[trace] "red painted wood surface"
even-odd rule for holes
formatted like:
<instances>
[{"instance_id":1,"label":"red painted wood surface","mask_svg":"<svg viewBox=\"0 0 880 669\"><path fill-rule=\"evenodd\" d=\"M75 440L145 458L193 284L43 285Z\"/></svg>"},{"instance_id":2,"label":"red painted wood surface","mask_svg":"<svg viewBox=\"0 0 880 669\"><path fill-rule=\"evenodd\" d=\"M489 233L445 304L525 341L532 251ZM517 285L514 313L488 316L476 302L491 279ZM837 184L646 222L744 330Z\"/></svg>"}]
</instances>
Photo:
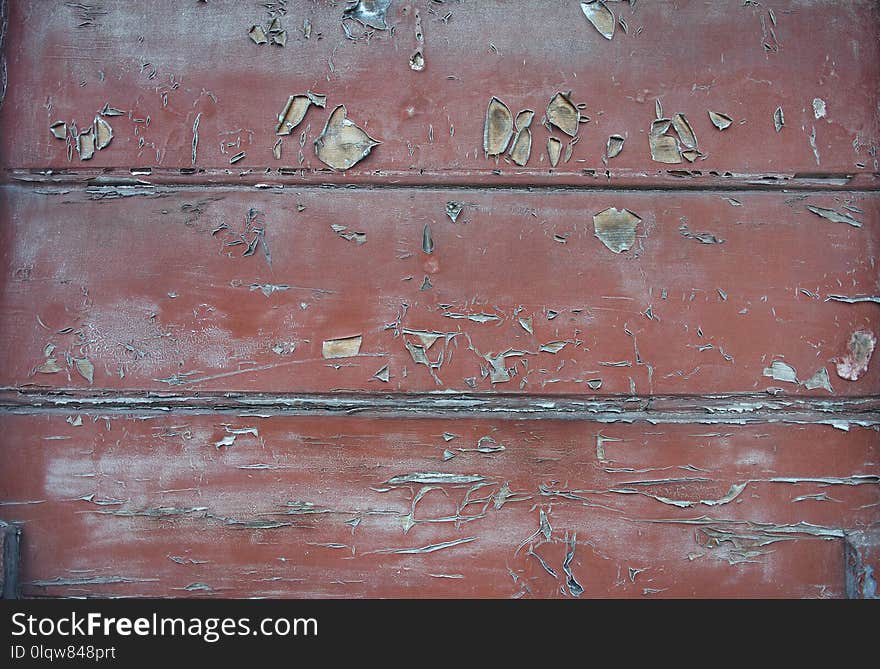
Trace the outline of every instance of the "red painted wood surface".
<instances>
[{"instance_id":1,"label":"red painted wood surface","mask_svg":"<svg viewBox=\"0 0 880 669\"><path fill-rule=\"evenodd\" d=\"M185 190L119 198L119 189L54 192L8 188L3 218L21 221L2 241L7 265L1 308L16 325L0 332L0 384L85 388L91 383L64 359L88 359L95 368L92 387L120 390L257 390L267 392L386 391L451 391L601 394L685 394L751 392L780 387L786 393L837 397L878 394L880 367L874 366L856 382L838 377L833 361L845 355L851 334L858 330L879 331L877 304L829 302L829 296L876 295L879 209L875 195L736 193L733 206L722 193L549 193L383 190ZM593 215L610 206L630 209L641 217L632 251L613 254L594 234ZM825 367L834 393L767 377L763 372L777 359L793 366L802 382ZM844 202L863 211L861 228L829 221L808 211L806 205L842 208ZM247 257L240 241L250 209L257 209L269 256L260 248ZM324 340L361 334L360 355L333 360L321 357ZM516 375L493 384L488 360L509 350L522 352L503 361ZM408 346L425 346L418 333L443 333L424 353L436 369L418 363ZM467 203L456 225L443 213L449 199ZM38 373L49 345L63 370ZM331 225L366 235L363 245L339 237ZM707 244L682 235L683 224L690 235L707 232L723 243ZM431 227L433 254L421 250L424 225ZM387 365L387 383L373 376Z\"/></svg>"},{"instance_id":2,"label":"red painted wood surface","mask_svg":"<svg viewBox=\"0 0 880 669\"><path fill-rule=\"evenodd\" d=\"M301 597L871 597L880 499L878 444L880 373L876 358L851 381L837 373L855 332L865 341L878 333L878 283L880 10L870 1L607 3L620 23L608 41L586 20L577 2L391 2L385 31L341 22L348 3L152 2L34 3L0 1L0 441L0 517L23 527L21 577L24 596ZM495 95L516 112L534 109L532 154L525 166L483 156L486 104ZM349 170L331 170L315 156L314 144L333 108L344 103L351 120L381 143ZM549 165L547 128L541 120L551 96L569 91L585 116L569 159ZM655 117L685 114L702 154L692 163L653 162L648 135ZM87 161L49 130L54 122L87 127L97 116L113 127L113 140ZM629 249L617 254L597 235L594 216L612 207L639 217ZM276 123L289 94L326 94L327 108L312 107L274 157ZM285 47L251 42L248 29L276 17L288 33ZM610 134L626 137L621 154L605 157ZM707 112L729 114L731 127L716 130ZM422 72L408 65L418 47L426 60ZM341 339L361 338L340 358Z\"/></svg>"},{"instance_id":3,"label":"red painted wood surface","mask_svg":"<svg viewBox=\"0 0 880 669\"><path fill-rule=\"evenodd\" d=\"M845 432L826 426L605 425L587 422L545 421L203 416L114 416L64 413L38 416L8 416L1 421L6 441L17 445L4 456L10 470L42 474L3 480L3 499L15 503L4 512L26 522L22 582L28 596L88 595L213 596L569 596L562 564L566 552L565 535L578 538L571 570L587 596L842 596L844 583L842 527L872 522L878 501L876 432L860 428ZM468 483L395 483L395 477L440 473L479 477ZM424 553L394 553L466 540L470 541ZM549 539L539 532L542 511L551 529ZM733 487L746 485L730 503L722 503ZM529 551L530 546L558 576L554 578ZM500 448L505 450L482 454L474 449Z\"/></svg>"},{"instance_id":4,"label":"red painted wood surface","mask_svg":"<svg viewBox=\"0 0 880 669\"><path fill-rule=\"evenodd\" d=\"M311 146L333 106L346 104L350 117L383 143L366 160L342 175L318 174L320 180L381 182L430 176L431 181L512 181L520 183L590 183L583 170L605 171L601 160L609 134L626 135L624 151L607 165L623 182L678 170L740 174L862 175L873 182L880 126L875 102L880 53L876 38L877 6L870 0L846 2L791 1L749 6L737 1L609 3L629 26L608 42L586 21L576 1L540 4L500 2L460 3L392 2L387 18L394 31L373 31L370 39L346 40L340 23L346 2L290 4L280 19L289 36L286 47L253 44L247 33L252 24L269 22L267 10L257 2L178 3L168 0L133 4L119 0L93 3L91 12L74 5L9 2L9 25L7 41L8 87L0 121L9 130L1 141L7 167L63 170L153 168L159 171L196 168L262 175L265 168L326 169L315 157ZM495 95L513 110L535 109L533 156L526 168L483 158L482 137L486 106ZM651 162L647 137L658 97L665 114L686 113L707 158L693 164L665 165ZM548 133L538 122L552 95L569 90L591 121L583 126L572 159L551 173L545 150ZM64 142L52 138L48 125L59 120L86 126L106 103L125 114L108 118L116 131L112 144L88 161L68 160ZM328 110L314 109L284 143L281 161L272 157L276 119L289 95L311 90L328 95ZM417 48L415 14L421 19L426 67L421 73L410 69L409 58ZM735 125L721 133L709 122L708 110L729 114ZM192 160L192 127L201 113L196 164ZM786 126L777 134L772 115L782 105ZM826 102L826 116L815 118L813 99ZM300 130L307 130L302 165L298 159ZM304 19L313 25L308 40L301 31ZM232 166L228 160L242 150L248 155ZM817 157L809 141L814 129Z\"/></svg>"}]
</instances>

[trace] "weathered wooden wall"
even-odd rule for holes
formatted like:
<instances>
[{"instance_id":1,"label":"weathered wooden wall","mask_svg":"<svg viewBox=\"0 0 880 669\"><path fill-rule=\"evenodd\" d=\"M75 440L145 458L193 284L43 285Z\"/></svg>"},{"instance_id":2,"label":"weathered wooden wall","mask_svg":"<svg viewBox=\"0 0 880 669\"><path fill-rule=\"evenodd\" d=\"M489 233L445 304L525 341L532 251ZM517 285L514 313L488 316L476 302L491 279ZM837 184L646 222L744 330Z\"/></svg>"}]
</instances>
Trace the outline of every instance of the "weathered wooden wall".
<instances>
[{"instance_id":1,"label":"weathered wooden wall","mask_svg":"<svg viewBox=\"0 0 880 669\"><path fill-rule=\"evenodd\" d=\"M880 12L874 2L607 2L618 23L610 41L588 22L578 3L391 1L381 30L344 18L346 2L2 2L0 246L0 518L22 523L22 585L25 596L551 597L872 596L880 502L878 362L845 379L851 339L868 342L878 331L880 80ZM494 95L516 112L533 109L531 156L524 166L483 155L485 108ZM378 144L350 169L330 169L313 146L337 105ZM681 113L695 132L699 153L672 165L651 160L651 122ZM584 118L566 161L569 136L542 122L550 98L567 91ZM275 125L289 95L327 95L279 145ZM610 207L636 215L635 231L618 254L593 218ZM71 132L111 125L112 141L90 157ZM247 31L278 19L286 45L256 44ZM564 156L551 167L547 138L559 138ZM626 138L619 156L606 155L611 134ZM731 126L718 131L707 112L729 115ZM418 49L425 68L409 65Z\"/></svg>"}]
</instances>

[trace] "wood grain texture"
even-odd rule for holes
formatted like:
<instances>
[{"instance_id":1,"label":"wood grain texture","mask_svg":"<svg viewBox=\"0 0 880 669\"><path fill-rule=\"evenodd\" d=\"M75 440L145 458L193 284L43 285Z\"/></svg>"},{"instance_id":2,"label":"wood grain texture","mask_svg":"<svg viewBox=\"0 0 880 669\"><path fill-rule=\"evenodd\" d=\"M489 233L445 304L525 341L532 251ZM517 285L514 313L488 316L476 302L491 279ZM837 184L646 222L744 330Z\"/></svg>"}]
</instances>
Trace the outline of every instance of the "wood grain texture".
<instances>
[{"instance_id":1,"label":"wood grain texture","mask_svg":"<svg viewBox=\"0 0 880 669\"><path fill-rule=\"evenodd\" d=\"M694 170L698 180L758 180L767 175L858 175L876 188L876 156L880 127L875 103L880 56L876 35L879 19L875 2L786 1L767 7L736 2L609 3L629 27L607 42L585 19L577 3L470 3L392 2L387 19L393 30L372 30L369 38L347 39L342 25L343 1L290 5L280 19L289 36L285 48L252 43L248 28L270 21L264 5L252 2L130 2L100 1L85 9L72 3L9 2L8 89L1 113L3 162L7 167L64 170L155 168L156 176L183 168L206 170L205 179L289 167L312 179L352 182L442 182L589 183L607 168L602 159L609 134L626 136L624 151L607 164L615 183L669 182L670 172ZM483 158L483 122L490 97L498 96L515 112L528 108L536 111L532 157L526 167ZM368 158L343 174L330 174L311 149L332 107L345 103L351 118L382 143ZM690 120L705 158L693 164L665 165L651 161L647 137L658 98L667 117L681 111ZM547 131L539 122L552 95L568 90L590 121L582 126L571 160L551 170L546 153ZM49 126L58 120L86 127L106 103L124 114L107 118L116 133L110 146L87 161L68 159L64 142L51 137ZM274 160L275 124L289 95L311 90L328 95L327 109L314 108L284 144L281 160ZM708 110L729 114L734 124L722 133L709 122ZM408 59L421 46L426 69L413 72ZM781 105L786 125L777 133L772 115ZM197 160L192 159L193 125L199 117ZM812 101L823 101L825 113L817 117ZM418 11L424 42L414 36ZM304 20L312 22L309 40L301 32ZM246 156L232 166L229 159L244 150ZM301 162L298 155L301 130L305 130ZM356 37L365 31L352 23Z\"/></svg>"},{"instance_id":2,"label":"wood grain texture","mask_svg":"<svg viewBox=\"0 0 880 669\"><path fill-rule=\"evenodd\" d=\"M710 428L692 425L644 426L565 421L316 419L307 417L110 415L3 416L6 471L40 472L39 476L4 477L1 488L6 517L24 522L23 588L26 596L443 596L571 596L562 565L568 548L564 537L578 537L570 569L587 596L699 596L831 597L844 595L843 528L861 528L873 522L880 494L876 430L855 428L846 433L826 426L771 426ZM396 481L419 472L475 477L466 483ZM471 541L419 553L398 553L467 539ZM530 546L556 574L556 579L530 553ZM739 495L725 503L723 498L745 484ZM539 531L543 511L549 538ZM504 447L490 454L474 450Z\"/></svg>"}]
</instances>

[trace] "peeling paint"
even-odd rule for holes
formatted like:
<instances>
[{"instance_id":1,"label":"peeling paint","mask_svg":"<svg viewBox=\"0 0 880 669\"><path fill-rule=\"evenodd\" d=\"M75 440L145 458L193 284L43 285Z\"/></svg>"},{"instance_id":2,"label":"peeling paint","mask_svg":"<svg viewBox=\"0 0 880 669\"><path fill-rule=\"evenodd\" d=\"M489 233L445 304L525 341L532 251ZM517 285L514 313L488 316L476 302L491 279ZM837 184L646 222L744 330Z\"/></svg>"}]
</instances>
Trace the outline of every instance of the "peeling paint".
<instances>
[{"instance_id":1,"label":"peeling paint","mask_svg":"<svg viewBox=\"0 0 880 669\"><path fill-rule=\"evenodd\" d=\"M613 14L602 0L590 0L579 3L583 13L588 20L605 39L610 40L613 38L616 22Z\"/></svg>"},{"instance_id":2,"label":"peeling paint","mask_svg":"<svg viewBox=\"0 0 880 669\"><path fill-rule=\"evenodd\" d=\"M836 223L845 223L854 227L862 227L862 223L848 214L843 214L831 209L807 205L807 209L813 213L821 217Z\"/></svg>"},{"instance_id":3,"label":"peeling paint","mask_svg":"<svg viewBox=\"0 0 880 669\"><path fill-rule=\"evenodd\" d=\"M851 336L848 345L848 353L836 363L837 375L841 378L852 381L856 381L866 373L876 344L876 337L872 332L864 331L854 331Z\"/></svg>"},{"instance_id":4,"label":"peeling paint","mask_svg":"<svg viewBox=\"0 0 880 669\"><path fill-rule=\"evenodd\" d=\"M619 253L629 250L635 242L635 232L637 225L641 220L637 215L626 209L618 209L611 207L593 216L595 235L607 248L615 253Z\"/></svg>"},{"instance_id":5,"label":"peeling paint","mask_svg":"<svg viewBox=\"0 0 880 669\"><path fill-rule=\"evenodd\" d=\"M362 335L356 335L348 337L336 339L324 340L322 346L322 356L325 358L342 358L355 356L359 354L362 341Z\"/></svg>"},{"instance_id":6,"label":"peeling paint","mask_svg":"<svg viewBox=\"0 0 880 669\"><path fill-rule=\"evenodd\" d=\"M484 129L483 144L483 149L486 156L498 156L506 150L513 133L513 118L509 108L499 98L493 97L490 101L487 109Z\"/></svg>"},{"instance_id":7,"label":"peeling paint","mask_svg":"<svg viewBox=\"0 0 880 669\"><path fill-rule=\"evenodd\" d=\"M347 117L347 111L345 105L339 105L331 113L320 136L314 142L316 155L323 162L336 170L347 170L368 156L374 147L378 146L381 142L372 138Z\"/></svg>"}]
</instances>

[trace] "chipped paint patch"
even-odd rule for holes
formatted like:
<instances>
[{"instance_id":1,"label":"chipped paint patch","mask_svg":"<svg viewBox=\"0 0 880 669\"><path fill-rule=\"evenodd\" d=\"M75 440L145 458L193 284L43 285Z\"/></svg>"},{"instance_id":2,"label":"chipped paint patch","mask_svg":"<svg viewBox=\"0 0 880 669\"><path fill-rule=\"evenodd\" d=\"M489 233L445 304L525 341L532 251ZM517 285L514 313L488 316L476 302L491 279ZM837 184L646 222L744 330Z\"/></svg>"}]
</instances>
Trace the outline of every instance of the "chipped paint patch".
<instances>
[{"instance_id":1,"label":"chipped paint patch","mask_svg":"<svg viewBox=\"0 0 880 669\"><path fill-rule=\"evenodd\" d=\"M578 108L572 101L568 93L559 92L549 101L546 111L546 118L549 123L571 137L574 137L577 133L581 117Z\"/></svg>"},{"instance_id":2,"label":"chipped paint patch","mask_svg":"<svg viewBox=\"0 0 880 669\"><path fill-rule=\"evenodd\" d=\"M484 130L483 147L486 156L497 156L503 153L507 148L513 133L513 117L507 105L497 98L492 97L487 108Z\"/></svg>"},{"instance_id":3,"label":"chipped paint patch","mask_svg":"<svg viewBox=\"0 0 880 669\"><path fill-rule=\"evenodd\" d=\"M635 233L637 225L641 220L637 215L626 209L618 209L611 207L593 216L595 235L607 248L616 253L620 253L629 250L635 242Z\"/></svg>"},{"instance_id":4,"label":"chipped paint patch","mask_svg":"<svg viewBox=\"0 0 880 669\"><path fill-rule=\"evenodd\" d=\"M452 222L456 223L464 207L464 203L457 201L446 201L445 212Z\"/></svg>"},{"instance_id":5,"label":"chipped paint patch","mask_svg":"<svg viewBox=\"0 0 880 669\"><path fill-rule=\"evenodd\" d=\"M862 227L862 223L848 214L843 214L831 209L807 205L807 209L811 212L830 221L840 223L845 223L854 227Z\"/></svg>"},{"instance_id":6,"label":"chipped paint patch","mask_svg":"<svg viewBox=\"0 0 880 669\"><path fill-rule=\"evenodd\" d=\"M822 367L803 383L804 387L808 390L824 389L829 392L833 392L828 372L826 368Z\"/></svg>"},{"instance_id":7,"label":"chipped paint patch","mask_svg":"<svg viewBox=\"0 0 880 669\"><path fill-rule=\"evenodd\" d=\"M652 160L666 164L677 164L681 163L681 152L676 138L667 134L672 122L668 119L658 119L652 122L651 128L649 134L649 143Z\"/></svg>"},{"instance_id":8,"label":"chipped paint patch","mask_svg":"<svg viewBox=\"0 0 880 669\"><path fill-rule=\"evenodd\" d=\"M781 106L776 108L773 115L773 120L775 129L777 133L781 131L785 124L784 112Z\"/></svg>"},{"instance_id":9,"label":"chipped paint patch","mask_svg":"<svg viewBox=\"0 0 880 669\"><path fill-rule=\"evenodd\" d=\"M869 363L876 345L876 337L872 332L862 331L857 331L852 334L849 342L847 355L836 364L836 370L839 377L847 380L856 381L867 372Z\"/></svg>"},{"instance_id":10,"label":"chipped paint patch","mask_svg":"<svg viewBox=\"0 0 880 669\"><path fill-rule=\"evenodd\" d=\"M354 4L345 9L343 13L343 19L351 19L356 21L367 27L383 30L387 29L386 15L391 4L391 0L357 0Z\"/></svg>"},{"instance_id":11,"label":"chipped paint patch","mask_svg":"<svg viewBox=\"0 0 880 669\"><path fill-rule=\"evenodd\" d=\"M606 158L613 158L620 154L624 147L625 139L622 135L616 134L609 135L606 145Z\"/></svg>"},{"instance_id":12,"label":"chipped paint patch","mask_svg":"<svg viewBox=\"0 0 880 669\"><path fill-rule=\"evenodd\" d=\"M547 150L549 161L552 167L556 167L558 165L562 152L562 141L554 137L548 137Z\"/></svg>"},{"instance_id":13,"label":"chipped paint patch","mask_svg":"<svg viewBox=\"0 0 880 669\"><path fill-rule=\"evenodd\" d=\"M381 143L374 139L347 117L347 111L345 105L339 105L331 113L320 136L314 142L316 155L323 162L334 169L345 170L350 168L368 156L373 148Z\"/></svg>"},{"instance_id":14,"label":"chipped paint patch","mask_svg":"<svg viewBox=\"0 0 880 669\"><path fill-rule=\"evenodd\" d=\"M585 17L605 39L611 40L614 35L616 22L613 14L602 0L588 0L590 1L580 2L580 6Z\"/></svg>"},{"instance_id":15,"label":"chipped paint patch","mask_svg":"<svg viewBox=\"0 0 880 669\"><path fill-rule=\"evenodd\" d=\"M312 105L322 108L326 107L326 96L313 93L309 91L304 94L298 94L290 95L284 107L278 117L278 122L275 129L276 135L289 135L304 119L308 110Z\"/></svg>"},{"instance_id":16,"label":"chipped paint patch","mask_svg":"<svg viewBox=\"0 0 880 669\"><path fill-rule=\"evenodd\" d=\"M793 383L798 383L796 371L793 367L782 361L776 360L771 363L771 366L763 370L763 376L771 378L778 381Z\"/></svg>"},{"instance_id":17,"label":"chipped paint patch","mask_svg":"<svg viewBox=\"0 0 880 669\"><path fill-rule=\"evenodd\" d=\"M336 339L324 340L322 344L322 356L326 359L352 357L359 354L362 341L362 335L358 335L349 337Z\"/></svg>"},{"instance_id":18,"label":"chipped paint patch","mask_svg":"<svg viewBox=\"0 0 880 669\"><path fill-rule=\"evenodd\" d=\"M728 115L710 110L708 113L710 119L714 126L720 131L722 131L729 127L732 123L732 119Z\"/></svg>"}]
</instances>

